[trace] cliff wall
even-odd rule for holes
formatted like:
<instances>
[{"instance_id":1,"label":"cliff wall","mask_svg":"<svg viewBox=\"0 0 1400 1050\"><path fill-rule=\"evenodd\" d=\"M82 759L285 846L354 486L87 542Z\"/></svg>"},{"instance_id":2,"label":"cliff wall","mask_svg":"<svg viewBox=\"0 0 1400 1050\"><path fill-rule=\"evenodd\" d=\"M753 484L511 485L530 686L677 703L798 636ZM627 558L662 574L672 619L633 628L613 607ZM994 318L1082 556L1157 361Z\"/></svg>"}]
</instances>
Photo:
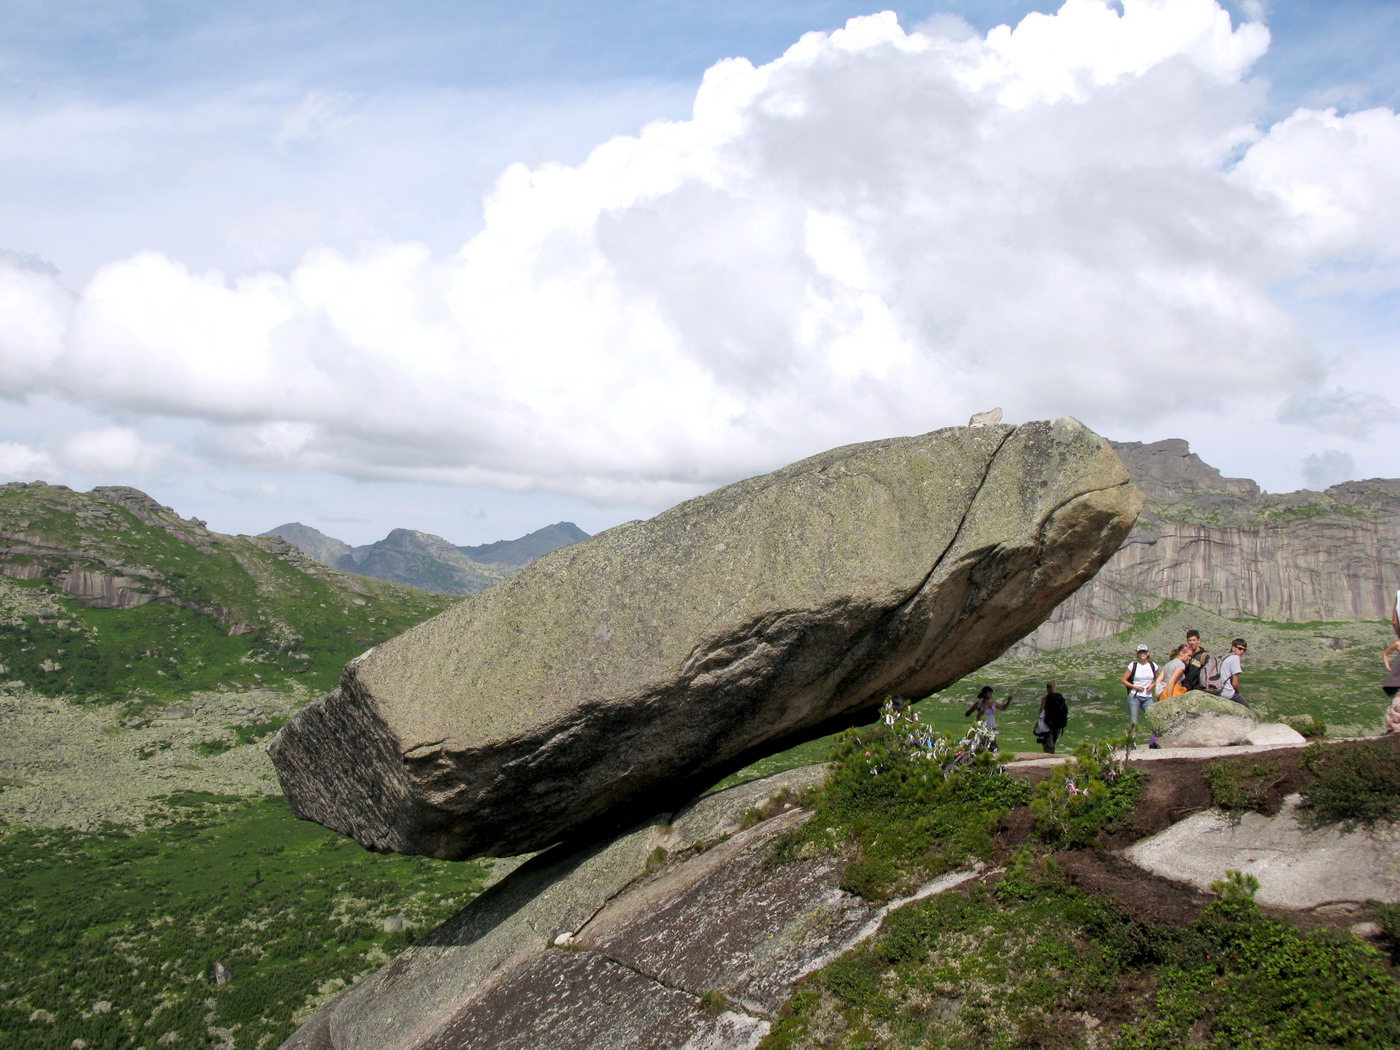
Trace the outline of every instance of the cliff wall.
<instances>
[{"instance_id":1,"label":"cliff wall","mask_svg":"<svg viewBox=\"0 0 1400 1050\"><path fill-rule=\"evenodd\" d=\"M1166 600L1180 601L1228 617L1290 622L1384 619L1400 579L1400 478L1349 482L1318 492L1266 494L1248 479L1225 478L1193 454L1184 440L1172 439L1149 444L1113 443L1137 485L1147 494L1149 503L1126 541L1097 576L1058 608L1044 624L1012 650L1014 655L1032 655L1112 635L1129 627L1131 614L1151 610Z\"/></svg>"}]
</instances>

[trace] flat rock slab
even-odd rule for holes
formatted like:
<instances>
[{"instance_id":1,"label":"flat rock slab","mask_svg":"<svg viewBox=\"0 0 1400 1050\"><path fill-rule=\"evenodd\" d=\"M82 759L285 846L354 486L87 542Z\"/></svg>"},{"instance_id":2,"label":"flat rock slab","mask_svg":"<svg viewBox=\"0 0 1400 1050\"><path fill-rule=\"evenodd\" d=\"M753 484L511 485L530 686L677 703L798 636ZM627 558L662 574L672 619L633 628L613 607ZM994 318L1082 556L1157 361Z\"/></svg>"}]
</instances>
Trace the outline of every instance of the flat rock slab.
<instances>
[{"instance_id":1,"label":"flat rock slab","mask_svg":"<svg viewBox=\"0 0 1400 1050\"><path fill-rule=\"evenodd\" d=\"M1400 826L1389 824L1352 828L1339 824L1315 825L1298 809L1299 795L1288 796L1280 813L1272 817L1251 813L1235 818L1213 810L1194 815L1124 851L1132 862L1153 873L1206 890L1230 869L1256 875L1261 885L1256 897L1261 904L1303 910L1330 903L1374 901L1400 902Z\"/></svg>"},{"instance_id":2,"label":"flat rock slab","mask_svg":"<svg viewBox=\"0 0 1400 1050\"><path fill-rule=\"evenodd\" d=\"M672 806L756 758L870 718L888 695L921 698L956 681L1008 649L1097 571L1131 530L1143 500L1107 443L1072 419L1021 425L962 428L841 448L688 501L646 522L630 523L547 555L510 579L363 655L346 668L339 688L297 713L268 748L294 812L352 836L369 848L457 859L513 855L611 829Z\"/></svg>"},{"instance_id":3,"label":"flat rock slab","mask_svg":"<svg viewBox=\"0 0 1400 1050\"><path fill-rule=\"evenodd\" d=\"M651 977L668 987L682 987L697 995L718 991L756 1014L772 1016L787 999L796 980L854 941L881 908L838 888L845 861L832 855L777 865L767 864L773 838L807 817L806 812L796 811L773 819L761 837L749 842L737 836L612 903L581 935L578 942Z\"/></svg>"},{"instance_id":4,"label":"flat rock slab","mask_svg":"<svg viewBox=\"0 0 1400 1050\"><path fill-rule=\"evenodd\" d=\"M1245 736L1244 743L1257 746L1302 745L1307 743L1307 738L1295 729L1283 723L1261 723Z\"/></svg>"}]
</instances>

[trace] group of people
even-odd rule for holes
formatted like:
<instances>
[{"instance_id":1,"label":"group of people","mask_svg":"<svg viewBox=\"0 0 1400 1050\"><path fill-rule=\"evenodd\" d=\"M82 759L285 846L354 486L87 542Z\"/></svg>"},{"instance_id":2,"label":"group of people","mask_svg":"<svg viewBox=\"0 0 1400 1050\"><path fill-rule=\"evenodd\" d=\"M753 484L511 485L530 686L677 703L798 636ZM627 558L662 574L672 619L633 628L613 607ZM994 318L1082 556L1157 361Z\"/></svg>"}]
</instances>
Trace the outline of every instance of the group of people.
<instances>
[{"instance_id":1,"label":"group of people","mask_svg":"<svg viewBox=\"0 0 1400 1050\"><path fill-rule=\"evenodd\" d=\"M1127 690L1127 702L1130 725L1136 727L1142 714L1155 700L1167 700L1193 690L1203 690L1248 707L1248 703L1240 690L1240 677L1243 672L1242 660L1247 652L1246 640L1238 637L1232 640L1228 654L1222 659L1216 659L1203 647L1198 630L1187 629L1184 643L1169 651L1167 664L1160 667L1151 660L1150 646L1138 644L1134 661L1129 664L1120 682ZM1155 733L1151 735L1148 747L1157 748Z\"/></svg>"},{"instance_id":2,"label":"group of people","mask_svg":"<svg viewBox=\"0 0 1400 1050\"><path fill-rule=\"evenodd\" d=\"M1245 706L1249 706L1240 691L1239 678L1243 672L1242 659L1247 651L1247 642L1242 638L1233 639L1228 653L1223 659L1213 662L1210 653L1202 646L1199 633L1194 629L1188 629L1184 643L1169 651L1167 664L1159 668L1151 659L1150 646L1138 644L1135 660L1129 664L1122 678L1122 684L1127 688L1130 722L1136 724L1142 711L1155 700L1166 700L1192 690L1203 689Z\"/></svg>"},{"instance_id":3,"label":"group of people","mask_svg":"<svg viewBox=\"0 0 1400 1050\"><path fill-rule=\"evenodd\" d=\"M1134 660L1128 664L1120 683L1126 688L1129 720L1134 729L1153 701L1170 699L1193 690L1204 690L1246 707L1250 707L1239 686L1248 647L1244 638L1233 638L1227 656L1215 658L1203 647L1198 630L1188 629L1184 643L1170 650L1166 664L1159 667L1152 659L1149 645L1138 644ZM1392 702L1384 717L1386 733L1400 733L1400 589L1396 593L1390 615L1396 639L1381 653L1387 676L1381 688ZM1068 721L1068 704L1053 682L1047 682L1045 695L1041 699L1035 731L1036 738L1046 753L1054 753L1057 742ZM985 685L964 714L974 715L995 735L998 713L1014 702L1009 691L1001 701L995 701L993 686ZM1149 747L1158 747L1154 733L1149 740ZM992 748L996 749L996 736L992 736Z\"/></svg>"}]
</instances>

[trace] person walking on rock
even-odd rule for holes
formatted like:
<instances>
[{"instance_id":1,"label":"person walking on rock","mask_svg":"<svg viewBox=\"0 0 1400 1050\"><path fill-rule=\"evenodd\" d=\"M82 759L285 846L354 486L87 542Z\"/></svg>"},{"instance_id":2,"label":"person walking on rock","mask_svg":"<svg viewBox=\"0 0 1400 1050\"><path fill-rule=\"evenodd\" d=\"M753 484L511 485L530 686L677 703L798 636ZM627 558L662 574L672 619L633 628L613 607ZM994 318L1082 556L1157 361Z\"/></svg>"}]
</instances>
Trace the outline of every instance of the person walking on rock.
<instances>
[{"instance_id":1,"label":"person walking on rock","mask_svg":"<svg viewBox=\"0 0 1400 1050\"><path fill-rule=\"evenodd\" d=\"M1247 651L1247 646L1243 638L1235 638L1231 644L1229 653L1220 663L1221 683L1221 697L1232 701L1246 707L1250 706L1239 690L1239 679L1242 672L1242 658Z\"/></svg>"},{"instance_id":2,"label":"person walking on rock","mask_svg":"<svg viewBox=\"0 0 1400 1050\"><path fill-rule=\"evenodd\" d=\"M1392 626L1397 638L1383 651L1382 659L1388 674L1382 686L1382 690L1392 701L1384 716L1385 733L1400 733L1400 590L1397 590L1391 611Z\"/></svg>"},{"instance_id":3,"label":"person walking on rock","mask_svg":"<svg viewBox=\"0 0 1400 1050\"><path fill-rule=\"evenodd\" d=\"M1068 708L1066 698L1057 691L1055 681L1046 682L1046 693L1041 699L1037 723L1036 737L1045 753L1054 754L1057 742L1067 723L1068 717Z\"/></svg>"},{"instance_id":4,"label":"person walking on rock","mask_svg":"<svg viewBox=\"0 0 1400 1050\"><path fill-rule=\"evenodd\" d=\"M983 722L987 729L992 733L990 750L995 752L999 751L996 734L997 729L996 710L1006 710L1014 700L1009 692L1001 703L993 702L994 688L990 685L985 685L979 692L976 699L965 712L965 718L977 711L977 720Z\"/></svg>"}]
</instances>

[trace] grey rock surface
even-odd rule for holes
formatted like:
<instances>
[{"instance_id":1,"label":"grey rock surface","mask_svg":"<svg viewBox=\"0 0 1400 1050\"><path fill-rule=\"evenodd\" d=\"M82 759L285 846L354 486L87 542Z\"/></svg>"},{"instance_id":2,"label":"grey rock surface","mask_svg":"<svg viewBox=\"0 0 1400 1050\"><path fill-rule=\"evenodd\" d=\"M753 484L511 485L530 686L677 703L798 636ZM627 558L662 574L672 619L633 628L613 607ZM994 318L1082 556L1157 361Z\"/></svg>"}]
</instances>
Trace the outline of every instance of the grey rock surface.
<instances>
[{"instance_id":1,"label":"grey rock surface","mask_svg":"<svg viewBox=\"0 0 1400 1050\"><path fill-rule=\"evenodd\" d=\"M1275 745L1297 745L1306 743L1306 737L1298 731L1283 723L1259 723L1244 739L1244 743L1252 745L1270 746Z\"/></svg>"},{"instance_id":2,"label":"grey rock surface","mask_svg":"<svg viewBox=\"0 0 1400 1050\"><path fill-rule=\"evenodd\" d=\"M269 748L295 813L351 835L369 848L453 858L521 853L664 809L758 757L869 718L887 695L921 697L945 687L1005 651L1090 577L1126 536L1143 500L1107 443L1072 419L1021 425L960 428L837 449L689 501L648 521L625 525L546 556L506 582L386 643L347 666L339 688L297 714Z\"/></svg>"},{"instance_id":3,"label":"grey rock surface","mask_svg":"<svg viewBox=\"0 0 1400 1050\"><path fill-rule=\"evenodd\" d=\"M726 837L738 815L787 797L822 776L819 767L785 773L699 799L671 824L642 827L609 845L573 852L559 847L524 864L432 934L316 1012L286 1043L283 1050L463 1050L467 1048L562 1050L588 1047L709 1050L753 1050L796 980L874 932L887 910L844 892L837 886L843 860L829 855L777 865L765 863L777 838L809 816L799 808L778 809L777 815ZM668 841L671 851L658 871L655 848ZM943 878L931 891L955 886L965 874ZM550 946L564 932L566 948Z\"/></svg>"},{"instance_id":4,"label":"grey rock surface","mask_svg":"<svg viewBox=\"0 0 1400 1050\"><path fill-rule=\"evenodd\" d=\"M1303 910L1331 903L1376 901L1400 903L1400 826L1389 824L1351 828L1338 824L1314 824L1298 810L1299 796L1289 796L1279 814L1271 817L1251 812L1232 817L1213 810L1194 815L1149 838L1138 842L1125 851L1127 857L1145 870L1206 890L1230 869L1255 875L1261 883L1256 899L1262 904Z\"/></svg>"},{"instance_id":5,"label":"grey rock surface","mask_svg":"<svg viewBox=\"0 0 1400 1050\"><path fill-rule=\"evenodd\" d=\"M1153 703L1147 711L1146 717L1162 748L1214 747L1245 743L1259 725L1257 718L1249 708L1201 691L1192 691L1170 700Z\"/></svg>"}]
</instances>

